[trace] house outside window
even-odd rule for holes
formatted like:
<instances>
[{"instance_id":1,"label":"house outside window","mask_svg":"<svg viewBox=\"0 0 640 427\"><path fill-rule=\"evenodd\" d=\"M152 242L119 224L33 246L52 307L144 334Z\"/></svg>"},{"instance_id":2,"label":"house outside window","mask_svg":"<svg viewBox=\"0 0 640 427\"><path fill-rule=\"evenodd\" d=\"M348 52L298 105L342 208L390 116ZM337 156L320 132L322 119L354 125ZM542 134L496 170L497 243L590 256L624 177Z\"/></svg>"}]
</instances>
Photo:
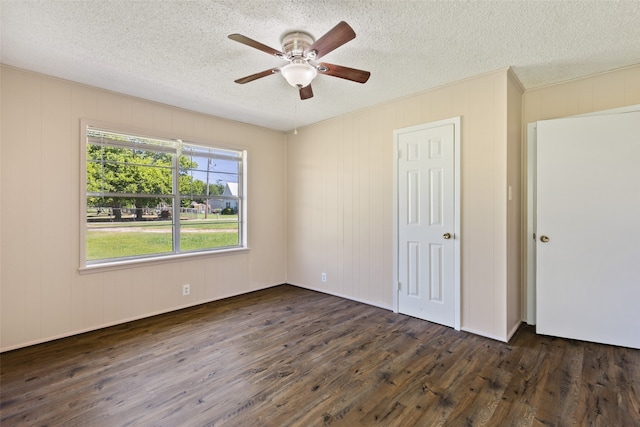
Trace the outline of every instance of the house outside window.
<instances>
[{"instance_id":1,"label":"house outside window","mask_svg":"<svg viewBox=\"0 0 640 427\"><path fill-rule=\"evenodd\" d=\"M186 141L157 138L117 130L110 126L98 126L83 122L84 141L83 148L83 218L81 254L81 266L105 265L192 254L211 253L246 248L246 219L244 185L246 177L246 151L205 145Z\"/></svg>"}]
</instances>

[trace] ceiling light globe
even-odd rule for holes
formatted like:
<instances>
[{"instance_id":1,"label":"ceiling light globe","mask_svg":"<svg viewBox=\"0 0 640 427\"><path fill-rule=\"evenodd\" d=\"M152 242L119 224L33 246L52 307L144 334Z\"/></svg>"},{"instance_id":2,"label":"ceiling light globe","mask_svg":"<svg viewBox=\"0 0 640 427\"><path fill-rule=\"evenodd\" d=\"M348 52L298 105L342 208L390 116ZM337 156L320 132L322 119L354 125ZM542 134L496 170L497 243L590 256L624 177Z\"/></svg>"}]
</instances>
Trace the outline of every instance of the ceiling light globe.
<instances>
[{"instance_id":1,"label":"ceiling light globe","mask_svg":"<svg viewBox=\"0 0 640 427\"><path fill-rule=\"evenodd\" d=\"M286 65L279 70L289 84L294 87L301 88L308 86L317 75L317 70L309 64L305 62L297 63L293 62Z\"/></svg>"}]
</instances>

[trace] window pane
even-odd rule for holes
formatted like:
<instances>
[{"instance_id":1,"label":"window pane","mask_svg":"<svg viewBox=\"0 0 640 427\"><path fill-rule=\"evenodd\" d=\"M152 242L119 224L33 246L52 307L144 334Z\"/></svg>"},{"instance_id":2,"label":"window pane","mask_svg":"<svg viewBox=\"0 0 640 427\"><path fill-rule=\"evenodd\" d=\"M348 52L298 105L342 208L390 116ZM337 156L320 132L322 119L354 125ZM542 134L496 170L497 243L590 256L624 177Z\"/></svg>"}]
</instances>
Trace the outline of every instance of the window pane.
<instances>
[{"instance_id":1,"label":"window pane","mask_svg":"<svg viewBox=\"0 0 640 427\"><path fill-rule=\"evenodd\" d=\"M215 198L207 199L207 203L211 212L219 215L222 219L237 221L238 219L238 214L240 210L240 199L233 197L225 197L223 198Z\"/></svg>"},{"instance_id":2,"label":"window pane","mask_svg":"<svg viewBox=\"0 0 640 427\"><path fill-rule=\"evenodd\" d=\"M173 224L170 205L159 203L152 207L144 206L151 204L154 199L146 198L124 199L88 197L87 202L87 208L86 253L88 262L100 260L122 258L132 258L144 256L173 253Z\"/></svg>"},{"instance_id":3,"label":"window pane","mask_svg":"<svg viewBox=\"0 0 640 427\"><path fill-rule=\"evenodd\" d=\"M97 264L120 260L135 259L186 252L207 251L241 246L244 240L241 207L244 157L244 151L222 149L185 143L180 140L159 139L102 130L88 126L86 132L86 225L86 264Z\"/></svg>"},{"instance_id":4,"label":"window pane","mask_svg":"<svg viewBox=\"0 0 640 427\"><path fill-rule=\"evenodd\" d=\"M241 153L199 146L184 144L179 162L180 168L180 191L182 195L201 196L223 195L228 183L238 183L241 169ZM237 191L233 196L238 196Z\"/></svg>"},{"instance_id":5,"label":"window pane","mask_svg":"<svg viewBox=\"0 0 640 427\"><path fill-rule=\"evenodd\" d=\"M210 215L208 219L186 220L181 220L181 226L180 241L181 251L190 251L228 247L235 247L239 246L238 221L227 221L225 218L217 219L217 215Z\"/></svg>"},{"instance_id":6,"label":"window pane","mask_svg":"<svg viewBox=\"0 0 640 427\"><path fill-rule=\"evenodd\" d=\"M176 141L145 137L102 130L94 128L87 128L87 141L91 144L100 144L106 146L111 146L128 147L138 149L147 149L158 152L172 153L176 153Z\"/></svg>"},{"instance_id":7,"label":"window pane","mask_svg":"<svg viewBox=\"0 0 640 427\"><path fill-rule=\"evenodd\" d=\"M237 200L215 199L206 199L196 200L188 198L182 198L180 212L180 245L181 251L190 251L211 249L227 247L236 247L240 245L238 213L238 204ZM234 208L224 210L227 203Z\"/></svg>"},{"instance_id":8,"label":"window pane","mask_svg":"<svg viewBox=\"0 0 640 427\"><path fill-rule=\"evenodd\" d=\"M161 194L170 195L172 191L172 163L171 154L121 147L111 147L89 144L87 148L87 193L118 193L141 194Z\"/></svg>"}]
</instances>

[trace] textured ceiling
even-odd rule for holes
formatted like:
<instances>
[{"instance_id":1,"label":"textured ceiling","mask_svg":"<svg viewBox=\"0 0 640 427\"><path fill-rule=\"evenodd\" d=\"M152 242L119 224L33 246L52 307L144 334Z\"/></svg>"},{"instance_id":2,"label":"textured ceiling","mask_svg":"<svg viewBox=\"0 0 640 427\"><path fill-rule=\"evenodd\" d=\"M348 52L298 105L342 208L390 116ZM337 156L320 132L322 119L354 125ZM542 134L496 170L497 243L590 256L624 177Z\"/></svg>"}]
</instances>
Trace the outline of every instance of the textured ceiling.
<instances>
[{"instance_id":1,"label":"textured ceiling","mask_svg":"<svg viewBox=\"0 0 640 427\"><path fill-rule=\"evenodd\" d=\"M1 0L1 63L188 109L279 130L289 130L459 80L511 66L526 89L640 63L640 1L396 1L320 0L274 1L240 0L228 1L13 1ZM279 50L281 36L292 30L303 30L318 38L342 20L350 23L358 37L323 57L322 61L371 71L371 79L364 85L320 74L313 82L314 98L299 102L297 90L288 85L278 73L240 86L234 79L285 64L282 60L228 39L228 34L239 33Z\"/></svg>"}]
</instances>

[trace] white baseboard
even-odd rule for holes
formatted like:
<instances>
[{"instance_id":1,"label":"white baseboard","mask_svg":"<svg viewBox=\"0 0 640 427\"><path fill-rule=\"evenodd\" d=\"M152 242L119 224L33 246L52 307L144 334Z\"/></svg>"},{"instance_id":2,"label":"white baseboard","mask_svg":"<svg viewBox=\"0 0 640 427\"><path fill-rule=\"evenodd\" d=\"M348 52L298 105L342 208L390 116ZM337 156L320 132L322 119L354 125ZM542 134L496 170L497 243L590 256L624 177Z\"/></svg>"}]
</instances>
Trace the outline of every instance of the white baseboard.
<instances>
[{"instance_id":1,"label":"white baseboard","mask_svg":"<svg viewBox=\"0 0 640 427\"><path fill-rule=\"evenodd\" d=\"M60 334L9 346L4 348L0 348L0 353L18 349L51 341L85 333L102 329L126 323L176 311L183 309L217 301L224 299L278 286L285 284L283 283L277 283L275 284L267 285L251 290L235 293L226 294L209 299L200 300L187 304L147 313L97 325Z\"/></svg>"},{"instance_id":2,"label":"white baseboard","mask_svg":"<svg viewBox=\"0 0 640 427\"><path fill-rule=\"evenodd\" d=\"M321 289L292 282L286 282L286 284L310 290L315 291L342 298L361 303L384 309L391 310L389 311L394 311L393 307L375 303L363 299L355 298L352 296L334 292L329 291L325 289Z\"/></svg>"}]
</instances>

